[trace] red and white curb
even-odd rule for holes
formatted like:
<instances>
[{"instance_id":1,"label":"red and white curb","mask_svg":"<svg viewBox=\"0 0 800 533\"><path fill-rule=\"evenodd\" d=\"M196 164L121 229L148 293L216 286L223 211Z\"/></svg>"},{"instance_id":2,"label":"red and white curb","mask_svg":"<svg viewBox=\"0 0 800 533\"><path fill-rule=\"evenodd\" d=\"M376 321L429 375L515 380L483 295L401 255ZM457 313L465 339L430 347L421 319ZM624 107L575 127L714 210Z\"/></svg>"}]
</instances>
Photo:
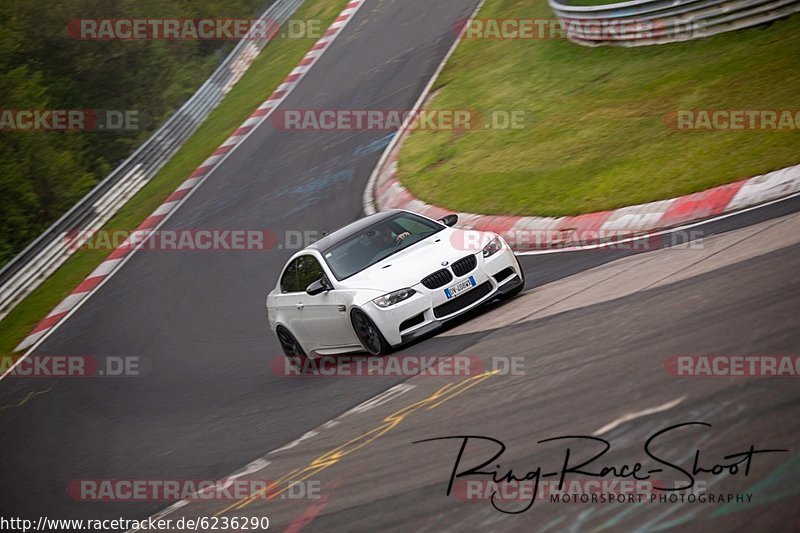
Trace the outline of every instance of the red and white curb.
<instances>
[{"instance_id":1,"label":"red and white curb","mask_svg":"<svg viewBox=\"0 0 800 533\"><path fill-rule=\"evenodd\" d=\"M355 0L348 3L324 34L312 47L300 62L259 108L207 159L151 214L123 244L109 255L97 268L37 325L14 350L18 351L29 349L28 353L83 303L106 281L118 271L143 243L143 239L137 239L135 233L157 230L212 173L259 125L263 123L294 89L352 19L366 0Z\"/></svg>"},{"instance_id":2,"label":"red and white curb","mask_svg":"<svg viewBox=\"0 0 800 533\"><path fill-rule=\"evenodd\" d=\"M623 236L642 235L733 212L800 193L800 164L699 192L675 198L611 210L574 216L553 217L485 215L459 212L459 228L496 232L503 236L512 248L519 253L555 245L560 249L588 244L582 239L573 243L567 241L553 242L560 234L566 237L593 235L599 238L604 235ZM368 191L373 197L372 212L391 209L405 209L438 219L454 211L426 203L414 197L397 179L397 156L402 144L402 139L395 144L376 170L374 182Z\"/></svg>"}]
</instances>

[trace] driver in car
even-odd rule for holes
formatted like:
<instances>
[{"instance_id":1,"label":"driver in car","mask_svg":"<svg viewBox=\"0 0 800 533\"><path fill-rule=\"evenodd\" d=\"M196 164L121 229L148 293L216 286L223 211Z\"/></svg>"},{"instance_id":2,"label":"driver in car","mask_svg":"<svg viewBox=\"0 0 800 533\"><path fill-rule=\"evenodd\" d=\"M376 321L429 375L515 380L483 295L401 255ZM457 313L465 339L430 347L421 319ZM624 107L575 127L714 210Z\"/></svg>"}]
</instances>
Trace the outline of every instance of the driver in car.
<instances>
[{"instance_id":1,"label":"driver in car","mask_svg":"<svg viewBox=\"0 0 800 533\"><path fill-rule=\"evenodd\" d=\"M387 250L398 246L407 238L411 236L410 232L405 231L401 228L394 230L388 225L384 225L372 231L367 246L367 248L374 257L378 257L380 255L384 255Z\"/></svg>"},{"instance_id":2,"label":"driver in car","mask_svg":"<svg viewBox=\"0 0 800 533\"><path fill-rule=\"evenodd\" d=\"M392 245L398 245L405 239L412 235L410 232L402 230L398 233L394 231L388 226L383 226L377 230L378 236L377 234L376 240L385 246Z\"/></svg>"}]
</instances>

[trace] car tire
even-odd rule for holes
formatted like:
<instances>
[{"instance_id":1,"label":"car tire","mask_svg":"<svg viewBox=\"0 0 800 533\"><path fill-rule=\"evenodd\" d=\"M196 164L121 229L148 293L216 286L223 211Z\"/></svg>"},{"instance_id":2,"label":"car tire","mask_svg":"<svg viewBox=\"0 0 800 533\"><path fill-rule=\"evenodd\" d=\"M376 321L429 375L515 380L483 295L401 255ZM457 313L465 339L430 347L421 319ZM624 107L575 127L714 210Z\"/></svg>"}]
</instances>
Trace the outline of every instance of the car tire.
<instances>
[{"instance_id":1,"label":"car tire","mask_svg":"<svg viewBox=\"0 0 800 533\"><path fill-rule=\"evenodd\" d=\"M365 350L374 356L380 356L385 355L391 352L391 346L386 340L380 330L366 313L359 309L354 309L351 313L351 322L355 333Z\"/></svg>"},{"instance_id":2,"label":"car tire","mask_svg":"<svg viewBox=\"0 0 800 533\"><path fill-rule=\"evenodd\" d=\"M308 357L299 343L289 330L279 325L275 332L278 339L285 356L291 365L299 370L303 371L307 366Z\"/></svg>"}]
</instances>

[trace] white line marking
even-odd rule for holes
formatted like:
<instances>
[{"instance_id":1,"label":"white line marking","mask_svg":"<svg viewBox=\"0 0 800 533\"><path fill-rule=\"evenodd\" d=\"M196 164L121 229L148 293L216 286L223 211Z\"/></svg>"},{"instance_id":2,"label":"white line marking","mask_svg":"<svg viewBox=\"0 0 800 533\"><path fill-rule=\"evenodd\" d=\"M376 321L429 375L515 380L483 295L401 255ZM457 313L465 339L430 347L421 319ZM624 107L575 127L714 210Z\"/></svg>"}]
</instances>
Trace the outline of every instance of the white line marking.
<instances>
[{"instance_id":1,"label":"white line marking","mask_svg":"<svg viewBox=\"0 0 800 533\"><path fill-rule=\"evenodd\" d=\"M365 412L387 403L416 387L408 383L400 383L347 411L336 418L329 421L318 428L307 432L297 439L277 449L271 451L266 455L270 455L288 450L294 448L302 443L315 437L323 430L331 428L338 424L340 419L351 415Z\"/></svg>"},{"instance_id":2,"label":"white line marking","mask_svg":"<svg viewBox=\"0 0 800 533\"><path fill-rule=\"evenodd\" d=\"M299 445L305 441L311 439L320 433L316 430L312 430L307 432L297 439L281 447L271 451L266 455L270 455L291 449Z\"/></svg>"},{"instance_id":3,"label":"white line marking","mask_svg":"<svg viewBox=\"0 0 800 533\"><path fill-rule=\"evenodd\" d=\"M632 420L671 409L681 403L687 396L683 396L679 398L656 407L651 408L641 411L627 414L598 429L592 433L592 436L598 436L607 433L622 424Z\"/></svg>"}]
</instances>

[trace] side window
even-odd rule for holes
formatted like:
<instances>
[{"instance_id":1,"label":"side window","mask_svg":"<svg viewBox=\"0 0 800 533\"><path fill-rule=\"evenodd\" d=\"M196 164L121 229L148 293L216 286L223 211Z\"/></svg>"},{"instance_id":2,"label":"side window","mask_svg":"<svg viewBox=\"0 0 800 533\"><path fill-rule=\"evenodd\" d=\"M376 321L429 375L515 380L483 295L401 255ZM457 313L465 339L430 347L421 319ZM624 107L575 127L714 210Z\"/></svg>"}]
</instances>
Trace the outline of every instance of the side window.
<instances>
[{"instance_id":1,"label":"side window","mask_svg":"<svg viewBox=\"0 0 800 533\"><path fill-rule=\"evenodd\" d=\"M299 286L297 279L297 268L300 257L291 262L285 271L281 279L280 285L282 293L300 292L297 287Z\"/></svg>"},{"instance_id":2,"label":"side window","mask_svg":"<svg viewBox=\"0 0 800 533\"><path fill-rule=\"evenodd\" d=\"M298 287L297 292L305 291L310 284L324 277L325 275L321 266L315 257L311 255L306 255L297 258L297 283Z\"/></svg>"}]
</instances>

